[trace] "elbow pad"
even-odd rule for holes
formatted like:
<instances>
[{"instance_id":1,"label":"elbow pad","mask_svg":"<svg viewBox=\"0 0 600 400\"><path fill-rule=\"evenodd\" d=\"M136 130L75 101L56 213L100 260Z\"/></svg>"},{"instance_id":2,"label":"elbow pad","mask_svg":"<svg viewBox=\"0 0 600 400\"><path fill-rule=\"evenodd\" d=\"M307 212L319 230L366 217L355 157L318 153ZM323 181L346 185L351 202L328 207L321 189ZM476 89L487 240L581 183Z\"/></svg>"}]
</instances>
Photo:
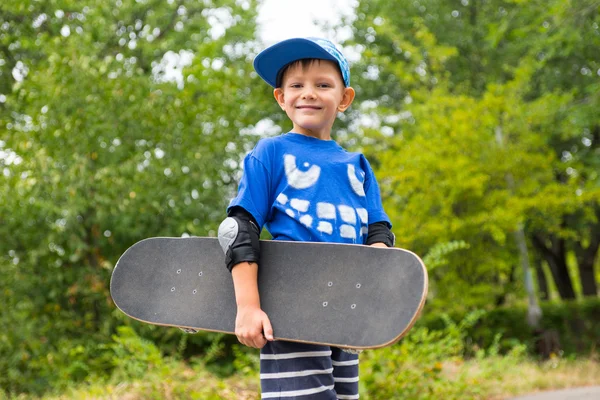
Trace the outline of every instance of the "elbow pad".
<instances>
[{"instance_id":1,"label":"elbow pad","mask_svg":"<svg viewBox=\"0 0 600 400\"><path fill-rule=\"evenodd\" d=\"M258 263L260 254L260 250L259 237L260 233L257 225L252 216L245 210L238 208L234 208L226 219L220 225L218 231L218 240L225 254L225 263L230 272L235 265L241 262L251 262Z\"/></svg>"},{"instance_id":2,"label":"elbow pad","mask_svg":"<svg viewBox=\"0 0 600 400\"><path fill-rule=\"evenodd\" d=\"M369 245L376 243L384 243L388 247L393 247L395 243L395 236L391 231L387 223L383 222L376 222L368 226L368 234L366 244Z\"/></svg>"}]
</instances>

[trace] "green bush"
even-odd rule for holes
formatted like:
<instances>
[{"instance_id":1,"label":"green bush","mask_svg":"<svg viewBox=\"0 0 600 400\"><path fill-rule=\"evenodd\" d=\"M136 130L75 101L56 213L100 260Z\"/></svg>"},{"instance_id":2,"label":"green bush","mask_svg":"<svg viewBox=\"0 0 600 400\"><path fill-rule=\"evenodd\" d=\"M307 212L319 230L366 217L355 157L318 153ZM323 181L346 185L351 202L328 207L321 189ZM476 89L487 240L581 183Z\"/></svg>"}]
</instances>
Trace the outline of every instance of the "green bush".
<instances>
[{"instance_id":1,"label":"green bush","mask_svg":"<svg viewBox=\"0 0 600 400\"><path fill-rule=\"evenodd\" d=\"M51 318L24 317L9 311L2 318L3 322L10 322L9 329L1 333L0 344L0 388L8 394L28 393L41 394L53 389L60 390L74 383L83 381L92 375L111 373L112 368L110 358L107 354L110 337L103 332L87 332L83 329L77 334L66 334L64 326L70 322L61 317Z\"/></svg>"},{"instance_id":2,"label":"green bush","mask_svg":"<svg viewBox=\"0 0 600 400\"><path fill-rule=\"evenodd\" d=\"M561 349L566 355L588 354L596 349L600 348L600 298L587 298L579 301L546 302L541 304L543 315L541 322L541 329L545 331L553 331L557 333ZM526 344L531 354L535 354L540 332L535 332L526 324L527 309L524 305L513 307L503 307L487 311L482 316L477 323L467 329L466 340L481 348L487 348L494 342L496 335L501 334L500 351L505 352L513 346L515 342ZM426 315L416 324L434 330L444 329L445 325L444 317L437 315ZM459 320L463 318L460 312L450 312L451 319Z\"/></svg>"},{"instance_id":3,"label":"green bush","mask_svg":"<svg viewBox=\"0 0 600 400\"><path fill-rule=\"evenodd\" d=\"M126 317L116 309L111 312L111 318L102 323L99 330L88 329L86 321L73 320L72 313L62 310L37 310L31 303L25 301L11 308L0 316L2 326L10 327L0 332L0 387L7 395L25 393L33 395L59 391L74 384L108 379L112 376L138 377L146 367L160 368L164 356L201 363L208 371L220 377L226 377L238 372L249 374L258 368L256 356L251 350L238 345L235 336L204 332L196 335L187 335L177 329L160 327L139 323ZM402 353L420 354L420 365L414 377L421 373L437 377L440 360L478 357L481 351L495 349L502 354L508 354L518 344L525 344L530 353L535 353L536 333L531 331L525 323L526 307L498 308L465 316L455 313L446 316L424 315L401 345L373 352L384 356L379 366L372 365L372 372L365 375L368 386L372 388L379 385L379 377L398 367L390 364L400 363ZM556 331L565 355L585 354L600 346L600 299L588 299L580 301L542 304L544 316L542 322L544 328ZM405 380L412 380L412 371L402 371L400 376ZM367 369L370 355L365 354ZM425 363L427 353L433 357ZM451 320L462 322L453 326Z\"/></svg>"},{"instance_id":4,"label":"green bush","mask_svg":"<svg viewBox=\"0 0 600 400\"><path fill-rule=\"evenodd\" d=\"M470 351L466 334L482 316L482 312L469 313L458 325L447 316L440 317L444 324L444 328L433 330L423 326L416 327L398 344L378 350L364 352L361 358L361 399L464 399L477 398L481 388L471 377L464 374L454 375L447 370L450 366L463 364L464 354ZM473 355L481 360L491 357L496 361L490 364L479 375L489 380L495 380L499 375L498 368L507 368L521 360L526 348L521 345L516 345L502 359L498 358L501 336L497 334L489 348L476 350Z\"/></svg>"},{"instance_id":5,"label":"green bush","mask_svg":"<svg viewBox=\"0 0 600 400\"><path fill-rule=\"evenodd\" d=\"M113 377L121 377L124 379L137 379L142 378L147 371L157 368L162 364L163 360L162 354L153 342L139 337L131 327L125 326L118 327L118 334L112 336L114 341L109 347L111 351L111 363L114 369L113 373Z\"/></svg>"}]
</instances>

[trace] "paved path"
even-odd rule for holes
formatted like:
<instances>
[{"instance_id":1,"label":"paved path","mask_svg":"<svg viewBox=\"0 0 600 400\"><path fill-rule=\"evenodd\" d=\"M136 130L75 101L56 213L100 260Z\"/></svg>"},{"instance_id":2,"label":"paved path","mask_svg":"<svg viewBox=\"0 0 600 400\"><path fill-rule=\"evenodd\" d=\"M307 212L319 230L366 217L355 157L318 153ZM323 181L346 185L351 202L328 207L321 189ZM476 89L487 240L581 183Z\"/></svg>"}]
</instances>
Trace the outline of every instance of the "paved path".
<instances>
[{"instance_id":1,"label":"paved path","mask_svg":"<svg viewBox=\"0 0 600 400\"><path fill-rule=\"evenodd\" d=\"M557 391L543 392L514 398L511 400L596 400L600 399L600 386L595 386L591 387L587 387L561 390Z\"/></svg>"}]
</instances>

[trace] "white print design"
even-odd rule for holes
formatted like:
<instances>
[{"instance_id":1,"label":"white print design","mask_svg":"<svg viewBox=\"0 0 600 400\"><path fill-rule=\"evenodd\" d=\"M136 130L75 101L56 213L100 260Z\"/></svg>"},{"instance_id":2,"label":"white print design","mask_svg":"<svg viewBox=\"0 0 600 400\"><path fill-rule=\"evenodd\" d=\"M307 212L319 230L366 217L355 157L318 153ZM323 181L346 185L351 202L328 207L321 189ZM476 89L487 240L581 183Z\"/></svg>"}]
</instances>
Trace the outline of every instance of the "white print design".
<instances>
[{"instance_id":1,"label":"white print design","mask_svg":"<svg viewBox=\"0 0 600 400\"><path fill-rule=\"evenodd\" d=\"M354 226L345 224L340 226L340 235L342 238L355 239L356 239L356 230Z\"/></svg>"},{"instance_id":2,"label":"white print design","mask_svg":"<svg viewBox=\"0 0 600 400\"><path fill-rule=\"evenodd\" d=\"M334 231L333 223L325 220L337 220L338 215L343 223L340 227L339 233L342 238L355 240L367 235L368 231L367 223L368 219L368 213L366 209L362 208L356 209L346 205L338 205L337 208L334 204L323 202L318 202L316 208L317 218L317 222L316 230L324 234L332 235ZM279 201L282 205L289 204L292 208L285 208L286 214L292 218L297 219L308 228L312 228L314 220L311 210L310 201L293 198L288 200L286 196L285 202ZM356 225L358 214L361 225L359 229Z\"/></svg>"},{"instance_id":3,"label":"white print design","mask_svg":"<svg viewBox=\"0 0 600 400\"><path fill-rule=\"evenodd\" d=\"M276 200L281 204L283 205L287 204L288 200L288 198L285 194L281 193L282 194L279 194Z\"/></svg>"},{"instance_id":4,"label":"white print design","mask_svg":"<svg viewBox=\"0 0 600 400\"><path fill-rule=\"evenodd\" d=\"M330 203L320 202L318 203L317 204L317 214L318 218L327 219L334 219L336 218L336 214L335 205L334 205Z\"/></svg>"},{"instance_id":5,"label":"white print design","mask_svg":"<svg viewBox=\"0 0 600 400\"><path fill-rule=\"evenodd\" d=\"M284 166L288 184L294 188L299 189L305 189L314 185L319 179L321 168L316 165L312 165L305 173L299 170L296 164L296 157L292 155L286 154L284 157Z\"/></svg>"},{"instance_id":6,"label":"white print design","mask_svg":"<svg viewBox=\"0 0 600 400\"><path fill-rule=\"evenodd\" d=\"M319 221L317 228L318 231L324 233L331 235L333 232L333 228L331 223L329 222L323 221Z\"/></svg>"},{"instance_id":7,"label":"white print design","mask_svg":"<svg viewBox=\"0 0 600 400\"><path fill-rule=\"evenodd\" d=\"M306 226L310 228L312 226L313 218L309 215L302 215L304 216L300 217L300 222L304 224Z\"/></svg>"},{"instance_id":8,"label":"white print design","mask_svg":"<svg viewBox=\"0 0 600 400\"><path fill-rule=\"evenodd\" d=\"M316 202L316 210L309 200L298 198L290 198L287 194L280 193L275 200L283 206L287 215L297 220L308 228L312 228L314 223L317 231L325 235L333 235L339 217L339 236L345 239L350 239L355 243L367 234L368 212L365 208L355 208L348 205L325 202ZM297 159L294 155L286 154L284 158L284 167L288 185L292 188L300 190L309 188L318 182L322 169L317 165L306 162L302 163L303 171L298 168ZM350 186L355 194L362 197L366 196L363 186L366 175L361 171L357 177L355 166L347 163L347 174Z\"/></svg>"},{"instance_id":9,"label":"white print design","mask_svg":"<svg viewBox=\"0 0 600 400\"><path fill-rule=\"evenodd\" d=\"M341 217L343 221L349 224L356 224L356 214L355 210L351 207L343 205L339 205L338 207Z\"/></svg>"},{"instance_id":10,"label":"white print design","mask_svg":"<svg viewBox=\"0 0 600 400\"><path fill-rule=\"evenodd\" d=\"M356 194L362 197L366 196L363 185L364 183L364 173L361 173L362 177L362 182L356 177L356 173L354 165L348 164L347 172L350 183L352 188Z\"/></svg>"},{"instance_id":11,"label":"white print design","mask_svg":"<svg viewBox=\"0 0 600 400\"><path fill-rule=\"evenodd\" d=\"M290 203L291 207L301 212L306 212L310 206L310 202L306 200L294 199L292 199Z\"/></svg>"},{"instance_id":12,"label":"white print design","mask_svg":"<svg viewBox=\"0 0 600 400\"><path fill-rule=\"evenodd\" d=\"M366 209L362 208L357 208L356 211L358 214L360 219L363 224L367 224L368 222L368 212Z\"/></svg>"}]
</instances>

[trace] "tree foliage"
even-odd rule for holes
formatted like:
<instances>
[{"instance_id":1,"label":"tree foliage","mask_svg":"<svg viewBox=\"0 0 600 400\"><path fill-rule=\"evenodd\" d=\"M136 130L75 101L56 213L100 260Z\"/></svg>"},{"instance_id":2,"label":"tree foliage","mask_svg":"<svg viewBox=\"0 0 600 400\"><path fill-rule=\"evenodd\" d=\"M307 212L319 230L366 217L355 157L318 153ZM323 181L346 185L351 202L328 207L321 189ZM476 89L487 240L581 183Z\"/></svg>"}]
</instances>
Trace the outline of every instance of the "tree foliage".
<instances>
[{"instance_id":1,"label":"tree foliage","mask_svg":"<svg viewBox=\"0 0 600 400\"><path fill-rule=\"evenodd\" d=\"M391 213L400 244L424 254L438 243L465 241L470 247L450 254L446 266L432 270L434 302L468 305L504 303L522 286L515 276L519 256L511 234L524 223L531 249L537 249L538 274L544 278L541 262L546 261L562 298L573 298L575 294L567 263L569 252L576 254L584 295L597 295L594 265L597 259L600 227L598 216L599 204L598 153L600 61L595 50L600 47L599 6L596 2L516 0L460 1L419 0L415 1L361 1L353 24L354 39L348 42L363 55L355 66L358 97L364 101L353 116L363 136L363 145L376 161L383 185L387 211Z\"/></svg>"},{"instance_id":2,"label":"tree foliage","mask_svg":"<svg viewBox=\"0 0 600 400\"><path fill-rule=\"evenodd\" d=\"M1 368L0 386L38 391L57 379L52 366L87 358L109 339L117 321L110 317L113 307L108 290L110 273L121 252L135 242L149 236L212 235L234 190L240 155L255 141L253 125L269 112L262 86L249 84L256 79L249 62L256 49L254 38L256 5L254 1L141 1L137 2L67 1L44 2L7 1L0 4L0 89L1 172L0 244L3 308L13 310L0 316L4 328L0 338ZM73 372L72 379L83 379L93 369L95 360ZM178 69L170 64L187 62L176 81ZM78 343L86 344L82 354L76 357Z\"/></svg>"}]
</instances>

